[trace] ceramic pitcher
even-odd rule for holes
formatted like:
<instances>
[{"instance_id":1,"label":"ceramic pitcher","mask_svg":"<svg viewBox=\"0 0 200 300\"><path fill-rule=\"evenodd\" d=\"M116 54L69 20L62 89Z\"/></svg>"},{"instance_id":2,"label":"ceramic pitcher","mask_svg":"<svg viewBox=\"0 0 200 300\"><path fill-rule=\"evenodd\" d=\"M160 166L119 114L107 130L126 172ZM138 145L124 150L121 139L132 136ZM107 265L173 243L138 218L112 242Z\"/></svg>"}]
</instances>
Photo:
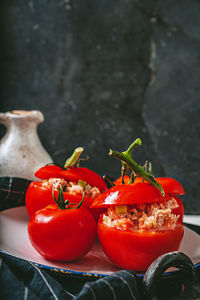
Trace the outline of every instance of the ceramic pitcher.
<instances>
[{"instance_id":1,"label":"ceramic pitcher","mask_svg":"<svg viewBox=\"0 0 200 300\"><path fill-rule=\"evenodd\" d=\"M0 123L6 127L6 133L0 142L0 176L9 176L29 179L30 180L35 180L34 172L40 168L40 167L52 162L52 159L43 147L38 136L37 132L37 128L40 123L44 121L44 115L39 111L26 111L16 110L10 112L0 113Z\"/></svg>"}]
</instances>

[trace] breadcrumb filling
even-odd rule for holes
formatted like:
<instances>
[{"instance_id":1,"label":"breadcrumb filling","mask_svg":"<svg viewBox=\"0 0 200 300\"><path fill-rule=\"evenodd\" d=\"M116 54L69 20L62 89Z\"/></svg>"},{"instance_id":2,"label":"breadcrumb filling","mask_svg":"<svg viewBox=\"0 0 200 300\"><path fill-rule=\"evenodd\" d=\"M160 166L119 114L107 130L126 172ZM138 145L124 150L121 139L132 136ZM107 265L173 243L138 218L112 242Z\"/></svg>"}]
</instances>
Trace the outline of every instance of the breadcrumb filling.
<instances>
[{"instance_id":1,"label":"breadcrumb filling","mask_svg":"<svg viewBox=\"0 0 200 300\"><path fill-rule=\"evenodd\" d=\"M42 184L44 186L55 190L59 190L61 186L63 190L63 191L74 195L83 195L83 193L88 197L92 199L93 199L99 195L100 194L100 190L96 187L94 187L88 184L84 181L80 180L77 182L68 181L62 178L49 178L48 180L44 180Z\"/></svg>"},{"instance_id":2,"label":"breadcrumb filling","mask_svg":"<svg viewBox=\"0 0 200 300\"><path fill-rule=\"evenodd\" d=\"M177 200L173 198L166 202L161 203L141 204L130 207L124 205L122 206L110 207L107 211L103 216L103 222L108 225L119 229L126 230L165 230L174 229L178 220L179 216L172 213L172 209L178 207Z\"/></svg>"}]
</instances>

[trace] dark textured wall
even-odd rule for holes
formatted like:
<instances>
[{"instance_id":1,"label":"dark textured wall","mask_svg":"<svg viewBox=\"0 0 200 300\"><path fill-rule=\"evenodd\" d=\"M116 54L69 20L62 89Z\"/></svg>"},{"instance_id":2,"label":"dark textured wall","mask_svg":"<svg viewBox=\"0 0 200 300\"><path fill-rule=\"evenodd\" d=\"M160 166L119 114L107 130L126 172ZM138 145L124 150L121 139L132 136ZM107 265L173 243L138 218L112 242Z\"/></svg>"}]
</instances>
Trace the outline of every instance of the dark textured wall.
<instances>
[{"instance_id":1,"label":"dark textured wall","mask_svg":"<svg viewBox=\"0 0 200 300\"><path fill-rule=\"evenodd\" d=\"M39 133L42 143L56 162L63 163L76 146L83 146L90 157L87 165L101 174L107 174L116 178L120 173L120 163L107 155L109 148L124 150L134 138L141 137L144 145L134 153L136 158L142 165L147 159L152 161L155 175L174 177L181 181L186 191L185 206L187 213L200 213L200 204L199 200L200 188L199 170L200 166L200 122L199 118L200 106L200 3L194 0L168 1L101 0L77 0L35 1L15 0L11 1L1 0L0 34L1 38L0 59L0 111L7 111L15 109L41 110L45 116L45 122L39 126ZM1 137L4 131L1 126Z\"/></svg>"}]
</instances>

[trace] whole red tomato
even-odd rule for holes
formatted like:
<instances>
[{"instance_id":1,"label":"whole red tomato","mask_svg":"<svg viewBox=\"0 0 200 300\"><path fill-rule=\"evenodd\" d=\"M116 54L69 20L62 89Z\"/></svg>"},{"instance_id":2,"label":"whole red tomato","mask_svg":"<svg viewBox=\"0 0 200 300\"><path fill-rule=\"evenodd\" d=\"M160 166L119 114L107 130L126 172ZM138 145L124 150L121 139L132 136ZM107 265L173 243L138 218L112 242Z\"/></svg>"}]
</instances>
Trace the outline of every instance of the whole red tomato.
<instances>
[{"instance_id":1,"label":"whole red tomato","mask_svg":"<svg viewBox=\"0 0 200 300\"><path fill-rule=\"evenodd\" d=\"M28 224L28 233L32 246L44 257L49 260L60 261L70 261L78 259L85 255L90 249L94 241L96 234L96 223L93 217L89 211L83 207L75 208L69 203L67 208L60 209L57 205L52 204L36 212L31 218Z\"/></svg>"},{"instance_id":2,"label":"whole red tomato","mask_svg":"<svg viewBox=\"0 0 200 300\"><path fill-rule=\"evenodd\" d=\"M110 222L108 212L100 216L97 227L98 236L104 251L113 263L123 269L131 269L137 271L145 271L151 263L159 256L168 252L178 250L182 239L184 230L181 215L179 215L179 218L173 226L157 228L137 229L129 227L123 227L123 220L127 221L127 216L124 217L119 215L119 222L122 222L122 226L118 228L115 222ZM163 197L160 191L148 183L144 182L138 182L134 184L127 184L115 186L111 188L96 198L91 207L96 207L105 208L105 207L114 209L118 207L119 209L130 208L140 208L145 204L143 215L147 214L146 209L149 205L154 205L165 204L172 199L172 195L166 193ZM174 218L173 214L172 210L172 218ZM162 215L162 210L159 211Z\"/></svg>"},{"instance_id":3,"label":"whole red tomato","mask_svg":"<svg viewBox=\"0 0 200 300\"><path fill-rule=\"evenodd\" d=\"M40 179L59 178L63 178L68 181L77 182L81 180L89 184L93 187L97 187L100 192L106 191L107 187L104 181L98 174L87 168L79 167L73 167L66 170L62 168L55 165L48 165L39 169L34 175ZM45 207L49 204L53 203L52 193L52 189L47 186L44 186L42 182L38 181L32 181L29 186L26 193L26 206L28 214L30 217L38 210ZM90 205L92 204L93 200L92 198L85 196L83 206L90 210L96 219L102 211L98 209L90 209ZM78 203L81 201L82 195L78 194L77 195L68 193L69 192L64 192L64 197L70 201L74 203ZM56 196L58 193L58 191L55 191Z\"/></svg>"}]
</instances>

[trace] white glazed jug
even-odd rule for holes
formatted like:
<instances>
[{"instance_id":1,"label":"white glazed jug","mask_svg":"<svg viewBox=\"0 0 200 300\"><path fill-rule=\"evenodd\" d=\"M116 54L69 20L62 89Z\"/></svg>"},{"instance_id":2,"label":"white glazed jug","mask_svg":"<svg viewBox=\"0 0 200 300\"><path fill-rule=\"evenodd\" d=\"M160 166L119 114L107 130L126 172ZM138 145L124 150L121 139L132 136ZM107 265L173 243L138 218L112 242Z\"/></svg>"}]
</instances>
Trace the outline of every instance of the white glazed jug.
<instances>
[{"instance_id":1,"label":"white glazed jug","mask_svg":"<svg viewBox=\"0 0 200 300\"><path fill-rule=\"evenodd\" d=\"M37 128L39 124L44 121L44 115L39 111L28 111L16 110L10 112L0 113L0 123L4 125L7 131L5 135L0 142L0 177L7 176L17 177L32 180L36 179L34 175L35 171L41 167L49 163L52 163L52 159L43 147L39 139L37 132Z\"/></svg>"}]
</instances>

